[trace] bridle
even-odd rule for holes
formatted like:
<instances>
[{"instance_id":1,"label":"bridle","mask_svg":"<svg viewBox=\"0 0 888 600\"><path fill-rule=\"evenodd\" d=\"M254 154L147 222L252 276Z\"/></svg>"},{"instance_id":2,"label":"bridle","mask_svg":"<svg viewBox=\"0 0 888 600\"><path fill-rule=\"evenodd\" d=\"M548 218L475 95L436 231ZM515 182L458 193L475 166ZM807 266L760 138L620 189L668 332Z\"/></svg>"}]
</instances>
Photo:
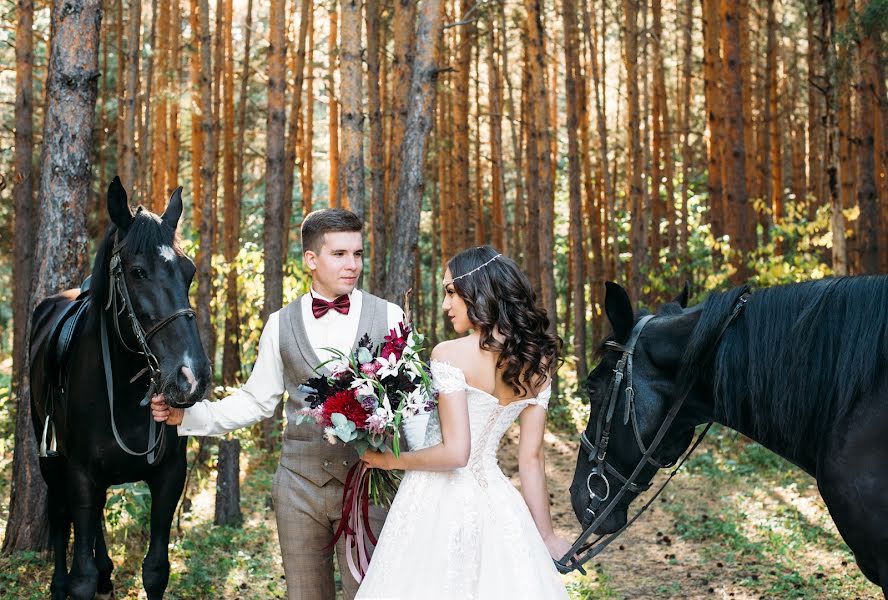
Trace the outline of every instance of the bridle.
<instances>
[{"instance_id":1,"label":"bridle","mask_svg":"<svg viewBox=\"0 0 888 600\"><path fill-rule=\"evenodd\" d=\"M625 345L608 340L605 345L608 349L623 353L615 368L606 407L598 415L594 442L590 441L585 431L580 434L580 444L589 461L595 463L585 481L590 500L585 511L591 514L592 521L578 537L568 552L554 564L562 574L577 570L584 574L583 565L601 552L647 510L702 441L712 423L707 424L681 459L665 465L658 462L653 457L688 396L696 385L699 374L685 385L677 400L672 405L651 443L646 447L639 431L634 402L635 392L632 379L633 358L638 339L647 324L653 319L655 315L647 315L636 323ZM638 483L637 479L645 466L651 465L657 468L668 468L678 464L665 481L639 511L618 530L610 534L600 536L592 542L586 542L616 507L620 499L628 492L639 494L651 488L651 483ZM631 421L636 443L642 455L631 474L626 477L607 460L607 455L614 415L621 389L625 390L624 426ZM742 311L751 293L747 287L739 296L730 315L726 318L710 351L707 361L714 355L726 330ZM600 507L612 496L607 473L623 484L609 503L599 511ZM604 494L597 494L591 483L597 480L604 483Z\"/></svg>"},{"instance_id":2,"label":"bridle","mask_svg":"<svg viewBox=\"0 0 888 600\"><path fill-rule=\"evenodd\" d=\"M100 317L102 356L110 411L112 431L118 446L127 453L134 456L147 456L147 461L151 465L158 463L163 455L166 426L153 420L150 410L148 414L149 424L148 447L144 452L133 451L124 442L118 432L114 415L114 403L113 380L105 311L111 309L112 320L118 341L129 352L140 354L145 358L147 365L129 380L134 382L145 374L149 375L149 386L145 396L140 403L141 408L147 406L155 392L160 388L162 377L157 357L149 347L148 343L152 336L180 317L194 318L196 314L190 307L177 310L159 321L146 331L135 314L123 271L120 253L127 241L126 237L119 241L116 231L109 265L110 285L109 295L105 308ZM132 349L122 335L119 319L122 312L125 312L139 349Z\"/></svg>"}]
</instances>

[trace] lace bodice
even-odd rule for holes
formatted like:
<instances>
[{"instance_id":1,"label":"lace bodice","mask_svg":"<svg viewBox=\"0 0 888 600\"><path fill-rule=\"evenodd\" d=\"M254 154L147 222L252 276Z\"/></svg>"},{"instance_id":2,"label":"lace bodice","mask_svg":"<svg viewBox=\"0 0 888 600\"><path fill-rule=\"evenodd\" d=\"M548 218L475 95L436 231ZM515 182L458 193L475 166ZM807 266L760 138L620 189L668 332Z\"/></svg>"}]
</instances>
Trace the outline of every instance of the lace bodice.
<instances>
[{"instance_id":1,"label":"lace bodice","mask_svg":"<svg viewBox=\"0 0 888 600\"><path fill-rule=\"evenodd\" d=\"M486 485L486 470L497 465L496 453L502 437L522 411L529 405L539 405L547 409L551 393L549 386L536 397L514 401L503 406L496 397L489 393L468 385L461 369L447 363L433 360L430 364L434 389L440 393L450 393L466 390L471 436L471 449L468 467L481 486ZM441 442L441 433L437 410L431 415L422 447L431 446Z\"/></svg>"}]
</instances>

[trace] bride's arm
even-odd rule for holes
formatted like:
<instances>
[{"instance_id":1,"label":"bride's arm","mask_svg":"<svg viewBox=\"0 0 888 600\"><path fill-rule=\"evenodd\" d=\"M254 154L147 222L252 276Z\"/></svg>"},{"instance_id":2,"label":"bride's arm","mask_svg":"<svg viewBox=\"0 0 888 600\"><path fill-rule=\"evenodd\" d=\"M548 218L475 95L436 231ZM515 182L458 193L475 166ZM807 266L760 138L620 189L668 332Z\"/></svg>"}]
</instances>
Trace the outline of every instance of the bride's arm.
<instances>
[{"instance_id":1,"label":"bride's arm","mask_svg":"<svg viewBox=\"0 0 888 600\"><path fill-rule=\"evenodd\" d=\"M524 409L520 416L520 435L518 453L519 472L522 494L540 534L553 558L560 558L570 549L570 544L555 534L552 523L546 478L543 442L547 412L543 407L532 405Z\"/></svg>"},{"instance_id":2,"label":"bride's arm","mask_svg":"<svg viewBox=\"0 0 888 600\"><path fill-rule=\"evenodd\" d=\"M455 392L439 394L438 410L442 436L442 443L415 451L401 452L397 458L390 452L382 453L368 450L361 458L369 467L385 469L440 471L452 470L466 466L469 457L471 442L469 421L465 389Z\"/></svg>"}]
</instances>

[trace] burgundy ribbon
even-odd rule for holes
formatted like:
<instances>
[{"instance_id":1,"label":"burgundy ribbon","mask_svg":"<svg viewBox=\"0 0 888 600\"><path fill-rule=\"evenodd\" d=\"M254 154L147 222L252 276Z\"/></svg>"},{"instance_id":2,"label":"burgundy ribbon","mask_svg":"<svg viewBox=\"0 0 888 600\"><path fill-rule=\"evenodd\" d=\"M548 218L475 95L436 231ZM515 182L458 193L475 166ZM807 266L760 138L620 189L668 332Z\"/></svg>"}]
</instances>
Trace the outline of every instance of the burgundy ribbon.
<instances>
[{"instance_id":1,"label":"burgundy ribbon","mask_svg":"<svg viewBox=\"0 0 888 600\"><path fill-rule=\"evenodd\" d=\"M370 484L371 470L362 462L358 462L349 469L343 490L342 513L339 525L328 548L332 548L343 534L345 534L347 562L350 571L355 580L360 583L368 570L370 559L370 546L377 545L377 539L372 530L369 516Z\"/></svg>"}]
</instances>

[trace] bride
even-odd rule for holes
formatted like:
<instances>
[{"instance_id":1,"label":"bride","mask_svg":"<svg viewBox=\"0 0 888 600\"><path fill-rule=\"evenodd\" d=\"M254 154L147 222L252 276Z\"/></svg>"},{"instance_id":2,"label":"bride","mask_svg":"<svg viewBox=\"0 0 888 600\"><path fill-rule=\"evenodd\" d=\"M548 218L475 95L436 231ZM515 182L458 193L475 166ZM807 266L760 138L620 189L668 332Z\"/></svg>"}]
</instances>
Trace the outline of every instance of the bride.
<instances>
[{"instance_id":1,"label":"bride","mask_svg":"<svg viewBox=\"0 0 888 600\"><path fill-rule=\"evenodd\" d=\"M550 558L562 556L571 545L553 533L545 475L543 445L550 378L557 364L561 340L548 331L548 317L537 305L529 281L513 261L487 246L464 250L449 260L443 283L445 296L442 306L457 333L469 335L437 345L431 355L432 380L439 395L438 412L432 414L422 440L408 439L411 450L395 458L392 453L366 452L361 458L369 467L406 470L357 597L366 600L471 599L567 599L567 592ZM519 469L522 493L518 493L498 467L496 453L501 438L516 418L520 418ZM408 429L407 438L416 436Z\"/></svg>"}]
</instances>

